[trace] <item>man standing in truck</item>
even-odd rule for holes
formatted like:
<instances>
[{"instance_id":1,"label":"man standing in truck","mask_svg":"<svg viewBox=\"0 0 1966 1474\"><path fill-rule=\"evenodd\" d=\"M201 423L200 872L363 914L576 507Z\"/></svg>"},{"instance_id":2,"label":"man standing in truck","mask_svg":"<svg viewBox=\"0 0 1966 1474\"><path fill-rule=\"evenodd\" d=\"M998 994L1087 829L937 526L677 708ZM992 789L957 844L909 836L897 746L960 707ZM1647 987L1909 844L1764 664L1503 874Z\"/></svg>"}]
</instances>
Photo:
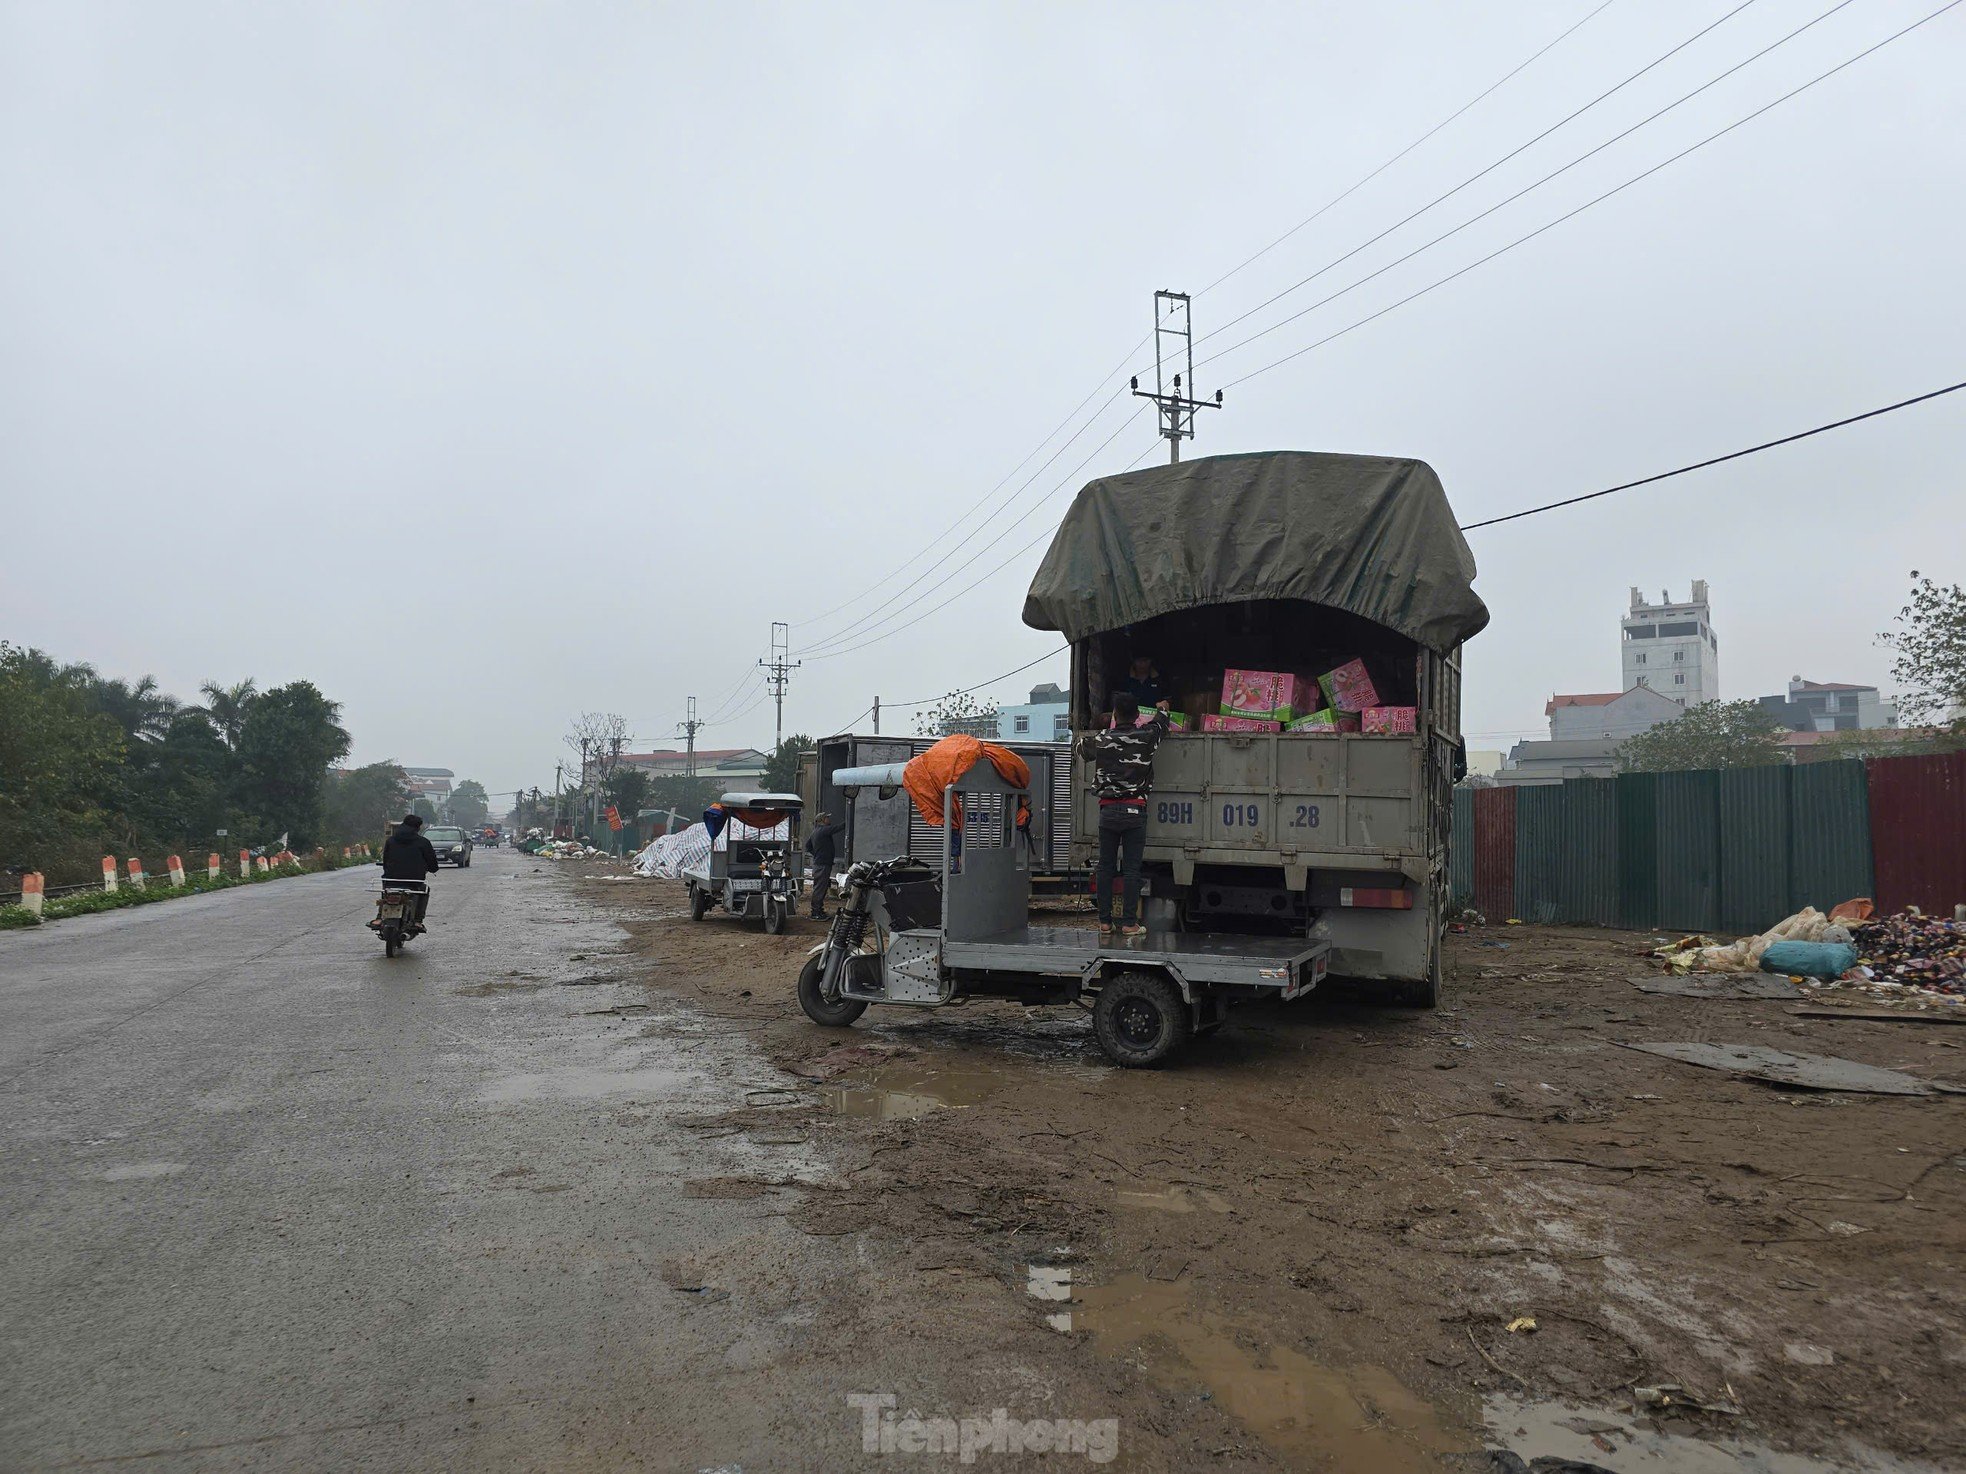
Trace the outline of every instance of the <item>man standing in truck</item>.
<instances>
[{"instance_id":1,"label":"man standing in truck","mask_svg":"<svg viewBox=\"0 0 1966 1474\"><path fill-rule=\"evenodd\" d=\"M1123 688L1112 693L1113 728L1081 737L1078 751L1093 762L1095 792L1099 808L1098 858L1094 873L1095 899L1100 934L1109 935L1114 932L1112 894L1116 874L1123 888L1119 934L1126 937L1140 936L1146 930L1139 922L1147 801L1151 789L1155 749L1169 728L1168 701L1156 701L1150 721L1135 726L1142 705L1129 689Z\"/></svg>"}]
</instances>

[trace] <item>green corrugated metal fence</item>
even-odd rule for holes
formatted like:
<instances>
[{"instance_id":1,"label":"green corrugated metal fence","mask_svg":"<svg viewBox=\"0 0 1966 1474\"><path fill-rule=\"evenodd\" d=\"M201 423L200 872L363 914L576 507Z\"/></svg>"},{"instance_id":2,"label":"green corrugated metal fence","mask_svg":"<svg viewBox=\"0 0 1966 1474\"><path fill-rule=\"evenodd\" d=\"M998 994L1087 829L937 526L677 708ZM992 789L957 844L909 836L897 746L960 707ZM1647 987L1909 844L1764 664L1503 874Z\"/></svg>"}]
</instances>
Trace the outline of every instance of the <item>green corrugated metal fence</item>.
<instances>
[{"instance_id":1,"label":"green corrugated metal fence","mask_svg":"<svg viewBox=\"0 0 1966 1474\"><path fill-rule=\"evenodd\" d=\"M1709 771L1658 773L1654 798L1656 830L1658 837L1659 925L1686 932L1711 932L1719 927L1719 876L1718 773Z\"/></svg>"},{"instance_id":2,"label":"green corrugated metal fence","mask_svg":"<svg viewBox=\"0 0 1966 1474\"><path fill-rule=\"evenodd\" d=\"M1474 790L1467 788L1458 788L1454 791L1449 842L1449 901L1457 909L1471 903L1474 889Z\"/></svg>"},{"instance_id":3,"label":"green corrugated metal fence","mask_svg":"<svg viewBox=\"0 0 1966 1474\"><path fill-rule=\"evenodd\" d=\"M1561 912L1561 875L1566 856L1562 821L1569 784L1523 787L1517 792L1514 916L1525 922L1548 924L1559 920Z\"/></svg>"},{"instance_id":4,"label":"green corrugated metal fence","mask_svg":"<svg viewBox=\"0 0 1966 1474\"><path fill-rule=\"evenodd\" d=\"M1810 904L1823 911L1848 898L1876 895L1871 847L1867 766L1861 761L1836 761L1798 765L1792 770L1789 836L1790 848L1788 914Z\"/></svg>"},{"instance_id":5,"label":"green corrugated metal fence","mask_svg":"<svg viewBox=\"0 0 1966 1474\"><path fill-rule=\"evenodd\" d=\"M1871 894L1873 868L1865 764L1840 762L1568 780L1559 785L1519 787L1513 795L1513 914L1525 921L1744 935L1764 930L1806 904L1825 909L1841 900ZM1473 790L1455 792L1449 885L1456 898L1473 893L1477 847L1510 836L1481 834Z\"/></svg>"},{"instance_id":6,"label":"green corrugated metal fence","mask_svg":"<svg viewBox=\"0 0 1966 1474\"><path fill-rule=\"evenodd\" d=\"M1557 885L1559 914L1571 922L1615 927L1621 919L1619 863L1619 809L1616 785L1599 780L1568 782L1562 785L1563 800L1559 831L1561 854Z\"/></svg>"},{"instance_id":7,"label":"green corrugated metal fence","mask_svg":"<svg viewBox=\"0 0 1966 1474\"><path fill-rule=\"evenodd\" d=\"M1790 766L1784 765L1723 770L1717 774L1719 854L1717 929L1736 934L1759 933L1790 913Z\"/></svg>"}]
</instances>

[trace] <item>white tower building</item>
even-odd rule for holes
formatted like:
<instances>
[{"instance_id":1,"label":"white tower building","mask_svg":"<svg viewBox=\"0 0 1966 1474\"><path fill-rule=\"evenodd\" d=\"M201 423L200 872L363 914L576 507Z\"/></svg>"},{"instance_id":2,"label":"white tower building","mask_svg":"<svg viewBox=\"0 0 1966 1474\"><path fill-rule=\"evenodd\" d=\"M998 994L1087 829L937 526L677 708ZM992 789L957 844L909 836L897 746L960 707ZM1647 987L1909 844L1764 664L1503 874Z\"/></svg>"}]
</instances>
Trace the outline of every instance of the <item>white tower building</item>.
<instances>
[{"instance_id":1,"label":"white tower building","mask_svg":"<svg viewBox=\"0 0 1966 1474\"><path fill-rule=\"evenodd\" d=\"M1686 707L1719 698L1717 642L1711 625L1708 586L1705 580L1693 580L1690 601L1674 602L1666 590L1657 604L1646 603L1637 587L1630 589L1630 609L1622 622L1622 689L1644 685Z\"/></svg>"}]
</instances>

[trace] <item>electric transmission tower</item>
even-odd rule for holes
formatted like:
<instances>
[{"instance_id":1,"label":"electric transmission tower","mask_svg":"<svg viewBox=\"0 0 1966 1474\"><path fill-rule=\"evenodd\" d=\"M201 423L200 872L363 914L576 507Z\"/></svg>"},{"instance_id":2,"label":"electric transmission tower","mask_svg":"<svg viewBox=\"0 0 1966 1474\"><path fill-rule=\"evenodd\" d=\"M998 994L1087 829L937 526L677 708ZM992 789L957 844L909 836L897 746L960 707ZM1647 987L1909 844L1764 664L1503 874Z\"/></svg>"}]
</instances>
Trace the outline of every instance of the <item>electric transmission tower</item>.
<instances>
[{"instance_id":1,"label":"electric transmission tower","mask_svg":"<svg viewBox=\"0 0 1966 1474\"><path fill-rule=\"evenodd\" d=\"M767 686L774 696L776 704L776 719L774 757L783 740L783 701L791 670L799 668L803 662L789 660L789 623L775 621L771 627L771 655L769 660L760 659L758 664L767 671Z\"/></svg>"},{"instance_id":2,"label":"electric transmission tower","mask_svg":"<svg viewBox=\"0 0 1966 1474\"><path fill-rule=\"evenodd\" d=\"M1170 443L1170 464L1178 463L1181 439L1195 437L1195 413L1202 408L1221 407L1223 391L1217 390L1212 401L1183 396L1183 371L1173 372L1170 386L1163 378L1168 369L1185 370L1188 391L1194 390L1190 294L1162 290L1155 292L1155 388L1151 392L1141 390L1137 376L1130 381L1133 394L1155 401L1161 418L1160 432Z\"/></svg>"}]
</instances>

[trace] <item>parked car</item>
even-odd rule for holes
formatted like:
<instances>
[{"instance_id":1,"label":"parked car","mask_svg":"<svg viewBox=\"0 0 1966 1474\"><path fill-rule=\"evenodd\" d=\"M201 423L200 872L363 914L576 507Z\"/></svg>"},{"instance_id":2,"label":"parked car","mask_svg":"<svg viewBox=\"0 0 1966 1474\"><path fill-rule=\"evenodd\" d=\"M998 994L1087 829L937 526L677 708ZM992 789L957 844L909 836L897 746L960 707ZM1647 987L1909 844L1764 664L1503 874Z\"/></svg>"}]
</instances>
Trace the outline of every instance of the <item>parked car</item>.
<instances>
[{"instance_id":1,"label":"parked car","mask_svg":"<svg viewBox=\"0 0 1966 1474\"><path fill-rule=\"evenodd\" d=\"M473 845L470 835L458 826L425 826L424 833L436 851L440 866L447 863L464 869L471 864Z\"/></svg>"}]
</instances>

